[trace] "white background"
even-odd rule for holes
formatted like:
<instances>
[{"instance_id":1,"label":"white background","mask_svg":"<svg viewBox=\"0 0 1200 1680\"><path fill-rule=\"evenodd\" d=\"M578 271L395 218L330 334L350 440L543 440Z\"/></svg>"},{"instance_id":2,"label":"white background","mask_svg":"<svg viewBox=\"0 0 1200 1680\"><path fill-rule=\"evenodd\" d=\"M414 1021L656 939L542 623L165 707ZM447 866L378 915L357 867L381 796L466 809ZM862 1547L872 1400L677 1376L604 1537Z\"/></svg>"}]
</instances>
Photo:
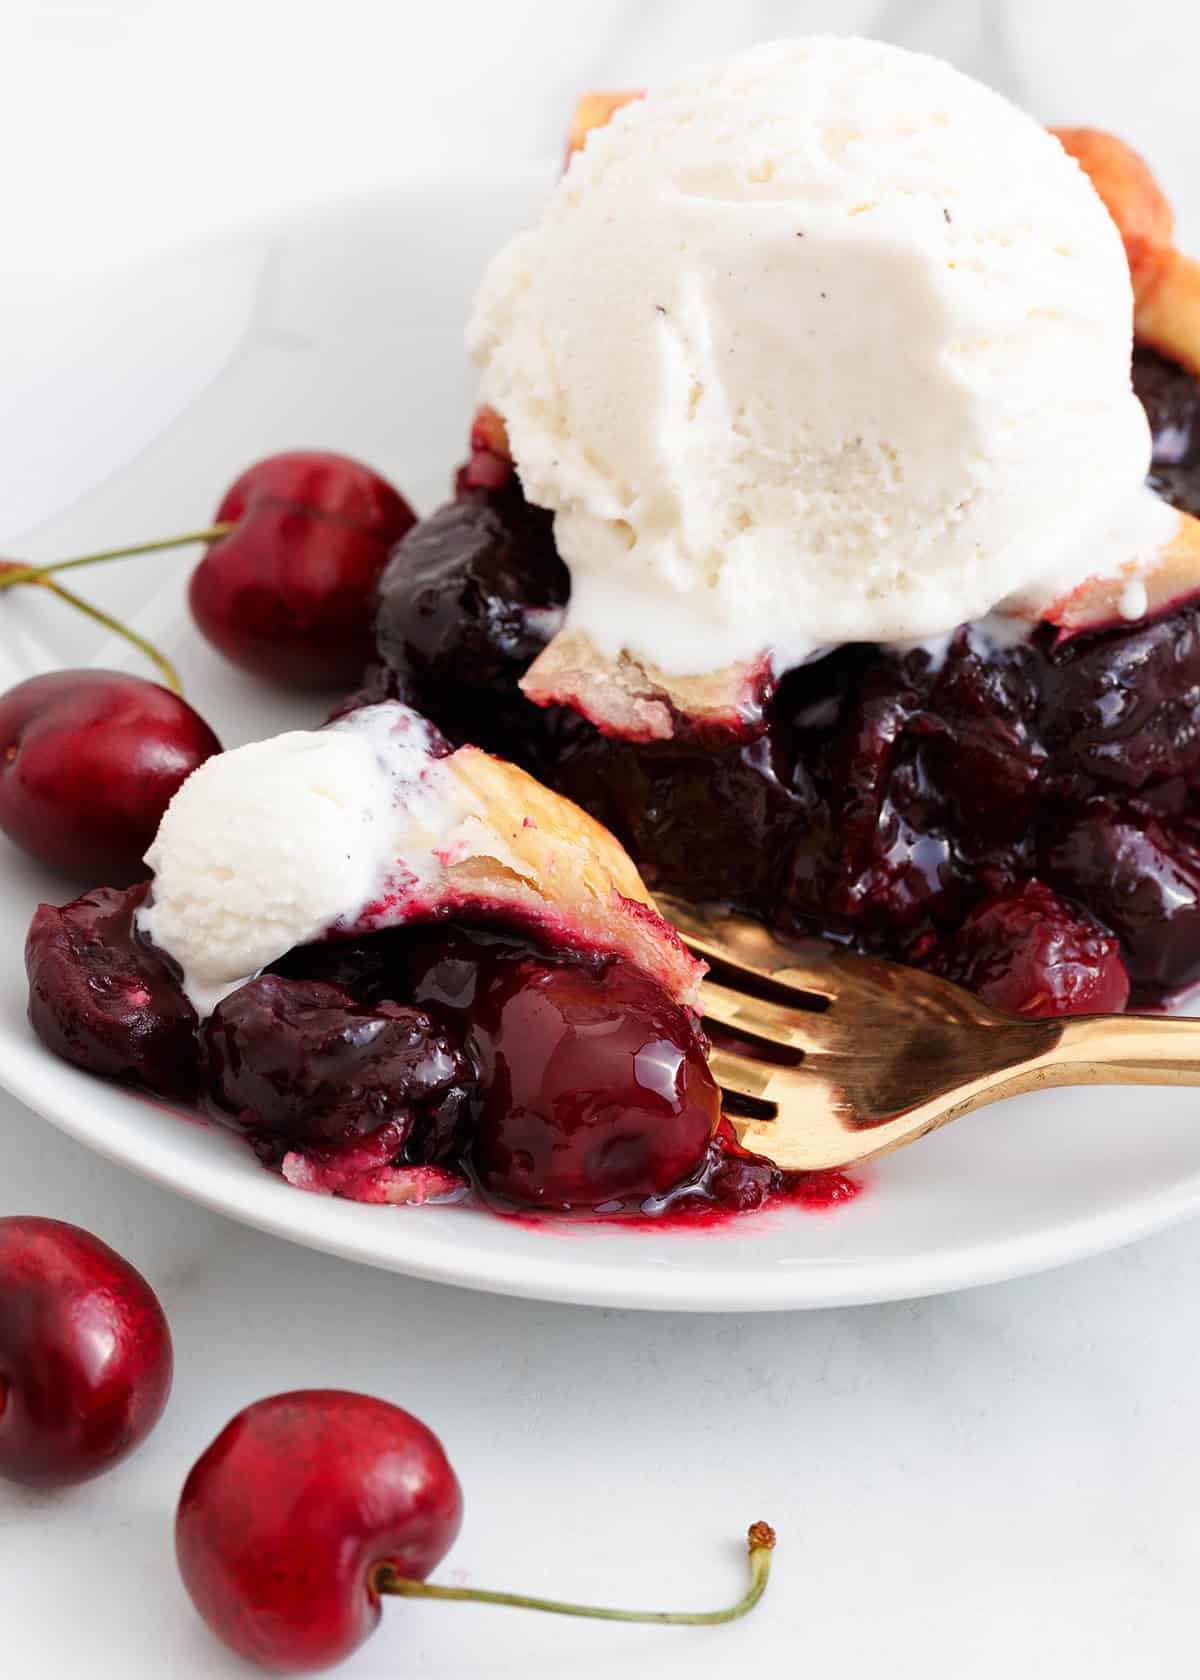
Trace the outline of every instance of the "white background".
<instances>
[{"instance_id":1,"label":"white background","mask_svg":"<svg viewBox=\"0 0 1200 1680\"><path fill-rule=\"evenodd\" d=\"M461 1606L390 1607L384 1629L345 1673L437 1677L776 1673L848 1676L1167 1675L1195 1665L1200 1479L1194 1424L1200 1392L1200 1227L1191 1226L1071 1271L928 1303L746 1320L620 1315L475 1297L358 1269L254 1235L142 1185L0 1100L0 1212L39 1211L81 1221L130 1255L162 1292L179 1344L177 1394L162 1428L128 1468L92 1488L47 1499L0 1489L0 1666L15 1677L238 1674L193 1618L172 1571L169 1513L188 1464L238 1405L284 1386L340 1384L382 1393L416 1410L442 1435L463 1480L468 1518L445 1578L662 1605L717 1603L741 1585L736 1537L752 1517L770 1517L782 1533L775 1586L757 1618L730 1631L601 1629ZM0 341L0 447L20 408L4 404L39 332L72 328L21 291L21 275L58 253L65 285L136 252L275 209L406 176L552 157L578 88L642 84L692 59L773 34L816 28L873 32L943 53L1051 119L1120 129L1149 154L1200 245L1200 19L1192 0L919 0L770 3L364 3L5 0L0 13L0 148L5 223Z\"/></svg>"}]
</instances>

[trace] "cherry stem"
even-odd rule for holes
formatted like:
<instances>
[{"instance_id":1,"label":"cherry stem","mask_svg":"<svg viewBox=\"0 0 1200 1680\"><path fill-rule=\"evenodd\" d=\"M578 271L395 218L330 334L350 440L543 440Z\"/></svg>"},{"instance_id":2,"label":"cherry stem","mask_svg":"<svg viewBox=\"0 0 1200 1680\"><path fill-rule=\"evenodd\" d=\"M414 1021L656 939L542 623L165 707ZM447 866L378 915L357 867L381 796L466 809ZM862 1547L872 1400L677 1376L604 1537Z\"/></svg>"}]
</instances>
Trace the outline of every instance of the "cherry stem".
<instances>
[{"instance_id":1,"label":"cherry stem","mask_svg":"<svg viewBox=\"0 0 1200 1680\"><path fill-rule=\"evenodd\" d=\"M64 603L81 612L105 628L127 640L148 658L158 669L166 686L177 695L182 695L182 686L174 666L154 645L127 626L50 578L36 574L27 581L44 588ZM15 570L22 570L9 562L0 561L0 588Z\"/></svg>"},{"instance_id":2,"label":"cherry stem","mask_svg":"<svg viewBox=\"0 0 1200 1680\"><path fill-rule=\"evenodd\" d=\"M31 565L17 565L0 577L0 589L23 583L40 581L48 576L62 571L104 562L170 550L175 548L219 540L233 529L233 522L223 522L204 529L172 537L120 548L99 551L39 566Z\"/></svg>"},{"instance_id":3,"label":"cherry stem","mask_svg":"<svg viewBox=\"0 0 1200 1680\"><path fill-rule=\"evenodd\" d=\"M738 1602L722 1610L703 1612L650 1612L603 1608L514 1593L445 1586L399 1576L385 1564L376 1569L372 1582L379 1593L396 1596L503 1605L568 1616L631 1623L696 1626L725 1624L741 1618L756 1606L767 1587L775 1538L774 1530L765 1522L755 1522L747 1533L751 1583Z\"/></svg>"},{"instance_id":4,"label":"cherry stem","mask_svg":"<svg viewBox=\"0 0 1200 1680\"><path fill-rule=\"evenodd\" d=\"M233 527L231 522L223 522L202 530L131 546L101 551L39 566L0 561L0 590L19 584L39 584L66 603L133 645L155 665L167 687L177 695L182 696L182 685L175 667L153 644L122 622L54 581L53 574L98 563L164 551L184 546L215 541L227 534Z\"/></svg>"},{"instance_id":5,"label":"cherry stem","mask_svg":"<svg viewBox=\"0 0 1200 1680\"><path fill-rule=\"evenodd\" d=\"M171 661L148 640L120 621L49 578L33 579L62 601L78 610L102 626L122 637L142 652L160 672L165 686L182 698L183 690L179 675Z\"/></svg>"}]
</instances>

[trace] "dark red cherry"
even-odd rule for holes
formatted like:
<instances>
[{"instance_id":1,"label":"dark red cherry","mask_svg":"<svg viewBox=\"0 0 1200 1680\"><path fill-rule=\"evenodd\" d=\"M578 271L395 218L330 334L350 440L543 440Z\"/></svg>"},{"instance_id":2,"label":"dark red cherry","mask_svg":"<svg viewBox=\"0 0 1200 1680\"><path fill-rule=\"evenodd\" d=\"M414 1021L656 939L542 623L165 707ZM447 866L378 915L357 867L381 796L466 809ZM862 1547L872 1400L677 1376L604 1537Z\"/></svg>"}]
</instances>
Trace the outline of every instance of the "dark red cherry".
<instances>
[{"instance_id":1,"label":"dark red cherry","mask_svg":"<svg viewBox=\"0 0 1200 1680\"><path fill-rule=\"evenodd\" d=\"M173 1364L170 1332L159 1301L145 1279L107 1245L78 1227L42 1217L0 1217L0 1475L33 1487L49 1488L83 1481L107 1471L136 1448L155 1426L169 1396Z\"/></svg>"},{"instance_id":2,"label":"dark red cherry","mask_svg":"<svg viewBox=\"0 0 1200 1680\"><path fill-rule=\"evenodd\" d=\"M594 1207L661 1194L698 1172L720 1117L720 1094L708 1069L701 1042L686 1015L651 982L617 962L601 974L573 966L549 967L530 960L500 964L474 1006L472 1041L480 1069L483 1098L472 1155L481 1186L490 1195L517 1203L553 1209Z\"/></svg>"},{"instance_id":3,"label":"dark red cherry","mask_svg":"<svg viewBox=\"0 0 1200 1680\"><path fill-rule=\"evenodd\" d=\"M1059 887L1087 902L1122 939L1137 1005L1156 1005L1200 980L1200 836L1184 819L1158 814L1135 803L1096 799L1060 819L1042 839L1042 868Z\"/></svg>"},{"instance_id":4,"label":"dark red cherry","mask_svg":"<svg viewBox=\"0 0 1200 1680\"><path fill-rule=\"evenodd\" d=\"M235 1651L264 1669L292 1673L318 1670L347 1658L372 1633L380 1618L380 1596L476 1602L621 1622L686 1625L731 1623L752 1611L766 1590L775 1535L769 1524L755 1522L746 1536L751 1581L737 1602L718 1612L626 1611L473 1587L441 1586L426 1579L456 1538L462 1516L459 1484L438 1439L412 1415L381 1400L341 1390L311 1390L279 1395L250 1406L233 1419L196 1463L183 1489L176 1517L176 1552L182 1579L198 1610L214 1633Z\"/></svg>"},{"instance_id":5,"label":"dark red cherry","mask_svg":"<svg viewBox=\"0 0 1200 1680\"><path fill-rule=\"evenodd\" d=\"M1000 1009L1030 1016L1054 1016L1123 1011L1129 996L1129 977L1122 960L1118 938L1081 906L1065 900L1040 881L1031 880L988 899L972 911L956 934L946 941L937 964L940 972Z\"/></svg>"},{"instance_id":6,"label":"dark red cherry","mask_svg":"<svg viewBox=\"0 0 1200 1680\"><path fill-rule=\"evenodd\" d=\"M214 1096L248 1126L293 1141L328 1142L375 1132L389 1122L404 1122L393 1153L407 1140L417 1107L433 1106L454 1087L471 1079L470 1066L459 1048L423 1012L385 1000L368 1009L335 985L266 973L225 998L207 1024L205 1035Z\"/></svg>"},{"instance_id":7,"label":"dark red cherry","mask_svg":"<svg viewBox=\"0 0 1200 1680\"><path fill-rule=\"evenodd\" d=\"M233 663L271 681L308 690L347 687L358 681L374 652L371 622L374 592L390 551L416 520L411 507L389 483L363 464L332 452L296 451L272 456L248 468L227 492L216 514L216 523L232 523L235 529L209 546L190 580L190 605L197 624L209 640Z\"/></svg>"},{"instance_id":8,"label":"dark red cherry","mask_svg":"<svg viewBox=\"0 0 1200 1680\"><path fill-rule=\"evenodd\" d=\"M148 874L142 861L170 799L195 767L222 749L212 730L181 698L158 684L110 670L65 670L29 679L0 696L0 829L33 857L84 883L123 886Z\"/></svg>"},{"instance_id":9,"label":"dark red cherry","mask_svg":"<svg viewBox=\"0 0 1200 1680\"><path fill-rule=\"evenodd\" d=\"M471 493L419 524L395 551L380 583L375 624L380 654L419 709L438 713L441 728L453 739L471 741L501 755L522 758L525 744L533 746L551 724L520 693L517 681L553 631L570 588L566 569L555 551L549 514L525 501L515 483L502 494Z\"/></svg>"},{"instance_id":10,"label":"dark red cherry","mask_svg":"<svg viewBox=\"0 0 1200 1680\"><path fill-rule=\"evenodd\" d=\"M198 1080L197 1015L172 973L154 950L136 937L133 919L148 890L144 884L127 890L97 889L61 908L43 904L36 909L27 938L25 955L29 986L29 1020L37 1034L52 1052L92 1073L137 1083L163 1096L193 1096Z\"/></svg>"},{"instance_id":11,"label":"dark red cherry","mask_svg":"<svg viewBox=\"0 0 1200 1680\"><path fill-rule=\"evenodd\" d=\"M185 1586L211 1631L242 1656L267 1669L292 1673L321 1669L343 1660L371 1634L381 1616L377 1574L386 1568L407 1579L423 1580L444 1556L459 1531L462 1505L459 1484L438 1439L413 1415L381 1400L337 1390L308 1390L274 1396L247 1407L225 1427L194 1466L184 1486L176 1519L176 1554Z\"/></svg>"},{"instance_id":12,"label":"dark red cherry","mask_svg":"<svg viewBox=\"0 0 1200 1680\"><path fill-rule=\"evenodd\" d=\"M1151 482L1157 492L1182 510L1200 515L1200 384L1189 371L1145 347L1135 350L1133 365L1133 386L1148 414L1154 446Z\"/></svg>"}]
</instances>

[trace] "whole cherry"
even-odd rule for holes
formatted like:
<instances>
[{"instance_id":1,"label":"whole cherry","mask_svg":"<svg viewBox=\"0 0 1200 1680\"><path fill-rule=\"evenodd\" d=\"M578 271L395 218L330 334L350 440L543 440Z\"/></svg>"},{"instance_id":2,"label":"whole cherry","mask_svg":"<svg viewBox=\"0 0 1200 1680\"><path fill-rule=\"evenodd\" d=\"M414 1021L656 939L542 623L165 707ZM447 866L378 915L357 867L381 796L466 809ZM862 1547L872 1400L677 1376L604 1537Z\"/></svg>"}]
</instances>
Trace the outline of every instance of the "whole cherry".
<instances>
[{"instance_id":1,"label":"whole cherry","mask_svg":"<svg viewBox=\"0 0 1200 1680\"><path fill-rule=\"evenodd\" d=\"M699 1172L720 1117L720 1093L710 1073L701 1041L684 1012L650 982L618 962L602 973L525 961L500 965L476 1000L472 1037L484 1094L473 1146L474 1165L484 1192L504 1200L551 1209L588 1208L662 1195Z\"/></svg>"},{"instance_id":2,"label":"whole cherry","mask_svg":"<svg viewBox=\"0 0 1200 1680\"><path fill-rule=\"evenodd\" d=\"M159 685L115 670L62 670L24 681L0 697L0 829L31 855L72 877L94 885L123 886L147 875L142 859L171 798L191 771L222 748L213 731L182 698Z\"/></svg>"},{"instance_id":3,"label":"whole cherry","mask_svg":"<svg viewBox=\"0 0 1200 1680\"><path fill-rule=\"evenodd\" d=\"M38 584L131 642L156 663L173 688L180 685L168 660L136 631L64 588L59 574L83 567L204 543L209 544L191 579L189 598L194 619L208 640L233 663L279 684L305 689L346 688L358 682L374 654L373 622L376 587L392 549L417 518L406 500L386 480L359 461L328 451L291 451L269 457L250 466L226 492L212 526L161 539L94 552L40 566L0 560L0 590Z\"/></svg>"},{"instance_id":4,"label":"whole cherry","mask_svg":"<svg viewBox=\"0 0 1200 1680\"><path fill-rule=\"evenodd\" d=\"M679 1614L609 1610L513 1594L429 1583L425 1578L447 1552L461 1526L462 1502L458 1481L437 1437L413 1415L383 1400L340 1390L304 1390L263 1399L240 1412L204 1451L185 1482L176 1517L176 1553L183 1581L198 1610L214 1633L239 1654L267 1670L308 1673L347 1658L375 1630L384 1595L502 1604L599 1619L701 1624L733 1620L753 1607L766 1587L774 1535L766 1523L750 1529L751 1586L737 1603L723 1611Z\"/></svg>"},{"instance_id":5,"label":"whole cherry","mask_svg":"<svg viewBox=\"0 0 1200 1680\"><path fill-rule=\"evenodd\" d=\"M448 1551L461 1525L460 1485L438 1440L419 1420L394 1405L364 1395L334 1390L310 1390L281 1394L249 1406L229 1423L195 1464L182 1491L176 1522L177 1556L184 1584L206 1622L231 1648L264 1667L290 1672L322 1668L345 1658L372 1632L381 1614L377 1574L384 1567L406 1578L423 1579Z\"/></svg>"},{"instance_id":6,"label":"whole cherry","mask_svg":"<svg viewBox=\"0 0 1200 1680\"><path fill-rule=\"evenodd\" d=\"M416 521L407 501L374 471L342 454L297 450L270 457L248 468L227 492L217 512L215 523L232 527L208 547L192 577L189 596L192 613L203 634L233 663L252 673L291 687L324 689L355 684L373 655L372 615L375 589L392 547Z\"/></svg>"},{"instance_id":7,"label":"whole cherry","mask_svg":"<svg viewBox=\"0 0 1200 1680\"><path fill-rule=\"evenodd\" d=\"M0 1475L32 1487L49 1488L87 1480L112 1468L146 1439L164 1409L171 1387L173 1359L169 1329L159 1301L143 1277L102 1241L77 1227L52 1219L19 1216L0 1218Z\"/></svg>"}]
</instances>

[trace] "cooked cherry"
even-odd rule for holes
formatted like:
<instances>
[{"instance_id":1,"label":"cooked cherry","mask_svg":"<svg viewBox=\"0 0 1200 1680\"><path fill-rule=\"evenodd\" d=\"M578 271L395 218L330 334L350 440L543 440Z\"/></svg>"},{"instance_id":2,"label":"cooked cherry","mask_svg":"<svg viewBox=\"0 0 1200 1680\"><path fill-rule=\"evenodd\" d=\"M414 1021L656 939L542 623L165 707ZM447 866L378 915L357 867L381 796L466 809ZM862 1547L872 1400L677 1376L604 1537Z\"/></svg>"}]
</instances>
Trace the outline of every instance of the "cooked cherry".
<instances>
[{"instance_id":1,"label":"cooked cherry","mask_svg":"<svg viewBox=\"0 0 1200 1680\"><path fill-rule=\"evenodd\" d=\"M480 1069L482 1102L472 1154L476 1172L485 1193L508 1201L547 1208L589 1208L661 1194L697 1172L720 1116L720 1094L708 1069L700 1041L684 1013L651 983L616 962L602 975L573 966L547 967L532 960L500 966L475 1003L471 1041Z\"/></svg>"},{"instance_id":2,"label":"cooked cherry","mask_svg":"<svg viewBox=\"0 0 1200 1680\"><path fill-rule=\"evenodd\" d=\"M405 499L373 470L344 456L314 450L275 455L248 468L226 493L215 518L235 528L208 547L191 580L190 605L199 628L227 658L248 671L289 686L320 689L355 684L374 652L371 621L374 593L391 549L416 518Z\"/></svg>"},{"instance_id":3,"label":"cooked cherry","mask_svg":"<svg viewBox=\"0 0 1200 1680\"><path fill-rule=\"evenodd\" d=\"M1151 622L1101 634L1079 637L1047 653L1040 643L1035 655L1043 659L1035 677L1042 692L1040 729L1049 757L1041 783L1043 796L1080 801L1099 791L1135 792L1179 775L1194 784L1200 779L1200 733L1194 723L1200 698L1200 613L1190 605Z\"/></svg>"},{"instance_id":4,"label":"cooked cherry","mask_svg":"<svg viewBox=\"0 0 1200 1680\"><path fill-rule=\"evenodd\" d=\"M164 687L117 671L63 670L26 680L0 697L0 829L33 856L77 880L120 887L147 875L143 859L170 799L194 768L221 749L215 734L191 707Z\"/></svg>"},{"instance_id":5,"label":"cooked cherry","mask_svg":"<svg viewBox=\"0 0 1200 1680\"><path fill-rule=\"evenodd\" d=\"M0 1475L34 1487L55 1487L82 1481L111 1469L145 1440L160 1416L170 1392L173 1360L170 1333L161 1306L146 1279L103 1242L75 1226L43 1217L0 1217Z\"/></svg>"},{"instance_id":6,"label":"cooked cherry","mask_svg":"<svg viewBox=\"0 0 1200 1680\"><path fill-rule=\"evenodd\" d=\"M400 997L433 1021L448 1023L448 1040L456 1044L474 1022L490 1022L491 998L523 983L520 975L542 976L548 961L525 939L511 931L441 923L375 934L361 940L323 943L292 952L277 968L294 980L327 983L343 988L367 1016L387 997ZM477 1072L473 1069L444 1092L419 1105L395 1163L453 1166L471 1149L475 1126ZM610 968L604 959L576 958L564 972L599 985ZM676 1011L671 1018L673 1030L682 1030L690 1047L696 1045L695 1035ZM313 1166L316 1173L342 1171L340 1159L321 1160ZM600 1077L593 1065L581 1064L581 1077ZM615 1064L618 1078L629 1079L619 1052ZM654 990L655 1003L669 1009L667 999ZM632 1000L636 1011L642 995L639 989ZM478 1045L473 1039L469 1047L478 1055ZM221 1007L227 1010L242 993Z\"/></svg>"},{"instance_id":7,"label":"cooked cherry","mask_svg":"<svg viewBox=\"0 0 1200 1680\"><path fill-rule=\"evenodd\" d=\"M799 838L826 819L812 780L769 738L700 751L692 742L640 745L609 740L590 730L573 751L564 755L553 779L560 791L586 807L613 831L635 858L641 858L648 883L685 883L692 898L772 899Z\"/></svg>"},{"instance_id":8,"label":"cooked cherry","mask_svg":"<svg viewBox=\"0 0 1200 1680\"><path fill-rule=\"evenodd\" d=\"M430 927L417 926L379 932L359 940L323 942L289 952L271 971L293 979L319 981L348 993L356 1006L368 1012L390 999L402 999L434 1024L450 1022L452 1029L445 1040L457 1049L464 1031L461 1003L450 1002L436 983L431 985L426 977L460 949L473 977L481 947L449 924ZM401 1152L406 1163L455 1165L465 1147L470 1124L470 1100L474 1090L474 1069L470 1069L441 1095L433 1095L415 1110Z\"/></svg>"},{"instance_id":9,"label":"cooked cherry","mask_svg":"<svg viewBox=\"0 0 1200 1680\"><path fill-rule=\"evenodd\" d=\"M1157 815L1143 806L1094 800L1075 813L1065 814L1045 837L1042 867L1055 883L1087 903L1121 937L1136 1004L1156 1004L1200 980L1200 839L1183 822Z\"/></svg>"},{"instance_id":10,"label":"cooked cherry","mask_svg":"<svg viewBox=\"0 0 1200 1680\"><path fill-rule=\"evenodd\" d=\"M982 633L968 629L957 633L940 664L911 655L891 667L912 679L920 692L919 711L913 721L914 743L927 786L936 790L943 824L967 851L1020 844L1036 814L1039 783L1048 754L1039 728L1041 688L1037 663L1026 650L1005 653Z\"/></svg>"},{"instance_id":11,"label":"cooked cherry","mask_svg":"<svg viewBox=\"0 0 1200 1680\"><path fill-rule=\"evenodd\" d=\"M442 729L455 741L469 740L490 750L529 759L522 742L536 743L548 724L518 690L518 678L550 637L567 595L568 575L554 548L549 515L527 504L515 486L498 496L474 492L450 504L416 527L394 552L380 585L377 616L378 644L385 662L416 685L422 710L433 710Z\"/></svg>"},{"instance_id":12,"label":"cooked cherry","mask_svg":"<svg viewBox=\"0 0 1200 1680\"><path fill-rule=\"evenodd\" d=\"M781 1189L783 1175L767 1161L725 1148L714 1152L714 1160L704 1182L708 1198L719 1207L738 1213L749 1212L762 1206Z\"/></svg>"},{"instance_id":13,"label":"cooked cherry","mask_svg":"<svg viewBox=\"0 0 1200 1680\"><path fill-rule=\"evenodd\" d=\"M828 761L836 766L831 837L844 861L830 888L827 908L849 928L886 929L886 937L901 937L930 917L940 922L955 918L970 886L951 839L944 792L931 776L924 752L928 731L921 695L908 689L903 675L884 666L882 673L868 674L828 750ZM798 902L802 915L809 908Z\"/></svg>"},{"instance_id":14,"label":"cooked cherry","mask_svg":"<svg viewBox=\"0 0 1200 1680\"><path fill-rule=\"evenodd\" d=\"M668 1197L663 1208L672 1215L726 1213L738 1214L754 1211L765 1206L782 1191L786 1176L769 1161L741 1150L727 1129L729 1123L724 1121L709 1145L703 1171L695 1183Z\"/></svg>"},{"instance_id":15,"label":"cooked cherry","mask_svg":"<svg viewBox=\"0 0 1200 1680\"><path fill-rule=\"evenodd\" d=\"M1133 364L1133 384L1147 412L1154 442L1151 482L1160 494L1188 513L1200 515L1200 383L1190 372L1151 350L1140 346L1135 352Z\"/></svg>"},{"instance_id":16,"label":"cooked cherry","mask_svg":"<svg viewBox=\"0 0 1200 1680\"><path fill-rule=\"evenodd\" d=\"M1129 995L1129 979L1116 937L1080 906L1070 904L1040 881L1031 880L986 900L970 913L960 929L945 944L937 962L940 972L1002 1010L1032 1016L1052 1016L1123 1011Z\"/></svg>"},{"instance_id":17,"label":"cooked cherry","mask_svg":"<svg viewBox=\"0 0 1200 1680\"><path fill-rule=\"evenodd\" d=\"M461 1050L421 1011L384 1000L367 1009L335 985L265 974L226 997L209 1020L205 1034L214 1097L250 1128L292 1140L329 1141L373 1132L388 1122L405 1121L392 1153L398 1153L411 1130L414 1110L432 1104L471 1079L471 1069Z\"/></svg>"},{"instance_id":18,"label":"cooked cherry","mask_svg":"<svg viewBox=\"0 0 1200 1680\"><path fill-rule=\"evenodd\" d=\"M195 1092L198 1078L197 1015L163 960L135 935L134 916L148 889L141 885L122 892L100 888L61 908L40 904L33 918L26 944L30 1022L44 1043L59 1056L93 1073L136 1082L160 1094L186 1096Z\"/></svg>"},{"instance_id":19,"label":"cooked cherry","mask_svg":"<svg viewBox=\"0 0 1200 1680\"><path fill-rule=\"evenodd\" d=\"M643 1205L646 1223L657 1226L695 1228L723 1225L740 1216L788 1203L811 1212L827 1211L855 1199L862 1190L862 1181L835 1170L801 1173L786 1173L768 1161L741 1148L728 1119L723 1119L709 1146L701 1173L684 1187Z\"/></svg>"}]
</instances>

